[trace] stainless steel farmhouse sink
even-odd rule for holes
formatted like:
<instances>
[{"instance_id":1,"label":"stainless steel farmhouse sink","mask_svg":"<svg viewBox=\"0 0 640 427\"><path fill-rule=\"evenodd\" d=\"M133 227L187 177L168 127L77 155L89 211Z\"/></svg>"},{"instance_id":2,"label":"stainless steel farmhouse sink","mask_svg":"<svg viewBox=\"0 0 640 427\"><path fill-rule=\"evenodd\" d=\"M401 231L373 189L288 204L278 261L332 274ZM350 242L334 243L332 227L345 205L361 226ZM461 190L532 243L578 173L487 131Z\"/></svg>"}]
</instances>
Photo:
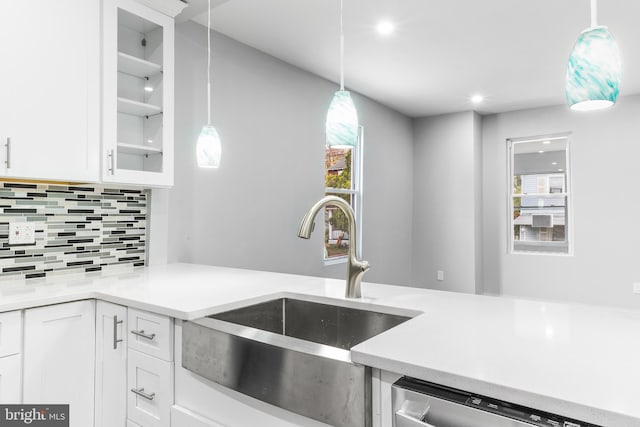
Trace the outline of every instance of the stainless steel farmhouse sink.
<instances>
[{"instance_id":1,"label":"stainless steel farmhouse sink","mask_svg":"<svg viewBox=\"0 0 640 427\"><path fill-rule=\"evenodd\" d=\"M183 324L182 367L222 385L266 402L334 426L371 426L371 369L351 362L350 348L415 316L419 312L323 298L295 296L278 298L216 314Z\"/></svg>"}]
</instances>

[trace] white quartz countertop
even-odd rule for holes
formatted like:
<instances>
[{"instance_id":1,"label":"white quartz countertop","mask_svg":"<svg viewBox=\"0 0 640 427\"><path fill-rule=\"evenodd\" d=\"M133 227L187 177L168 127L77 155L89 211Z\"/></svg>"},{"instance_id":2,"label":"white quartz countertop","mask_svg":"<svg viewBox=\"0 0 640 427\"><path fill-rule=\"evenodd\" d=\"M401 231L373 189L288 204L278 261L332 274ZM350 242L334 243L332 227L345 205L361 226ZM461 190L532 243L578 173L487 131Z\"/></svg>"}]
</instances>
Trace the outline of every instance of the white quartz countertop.
<instances>
[{"instance_id":1,"label":"white quartz countertop","mask_svg":"<svg viewBox=\"0 0 640 427\"><path fill-rule=\"evenodd\" d=\"M640 427L640 311L464 294L395 286L363 283L364 303L415 310L424 313L351 349L353 362L469 391L604 426ZM289 293L344 299L344 281L331 279L187 264L169 265L140 268L128 273L91 273L40 279L0 281L0 312L91 298L99 299L188 320Z\"/></svg>"}]
</instances>

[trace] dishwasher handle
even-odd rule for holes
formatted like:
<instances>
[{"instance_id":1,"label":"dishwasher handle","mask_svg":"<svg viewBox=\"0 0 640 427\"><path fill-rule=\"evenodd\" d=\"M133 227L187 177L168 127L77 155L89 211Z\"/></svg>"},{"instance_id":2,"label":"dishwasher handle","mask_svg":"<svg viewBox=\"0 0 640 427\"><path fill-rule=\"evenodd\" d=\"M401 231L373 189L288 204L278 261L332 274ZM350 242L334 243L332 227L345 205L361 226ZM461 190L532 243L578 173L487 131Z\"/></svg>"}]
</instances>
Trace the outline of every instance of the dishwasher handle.
<instances>
[{"instance_id":1,"label":"dishwasher handle","mask_svg":"<svg viewBox=\"0 0 640 427\"><path fill-rule=\"evenodd\" d=\"M420 419L405 413L401 410L395 411L395 427L437 427L433 425L423 421Z\"/></svg>"},{"instance_id":2,"label":"dishwasher handle","mask_svg":"<svg viewBox=\"0 0 640 427\"><path fill-rule=\"evenodd\" d=\"M430 404L423 401L411 399L403 400L401 407L395 412L394 423L394 427L437 427L431 424L430 424L425 421L428 413L431 408Z\"/></svg>"}]
</instances>

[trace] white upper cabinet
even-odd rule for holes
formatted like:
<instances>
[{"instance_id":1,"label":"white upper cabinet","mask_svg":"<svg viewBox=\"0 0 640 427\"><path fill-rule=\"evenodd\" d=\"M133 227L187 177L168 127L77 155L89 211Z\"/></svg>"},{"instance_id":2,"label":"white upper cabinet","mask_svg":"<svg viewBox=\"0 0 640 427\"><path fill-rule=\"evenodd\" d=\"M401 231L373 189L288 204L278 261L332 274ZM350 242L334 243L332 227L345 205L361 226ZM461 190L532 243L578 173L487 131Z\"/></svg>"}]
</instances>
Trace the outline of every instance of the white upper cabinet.
<instances>
[{"instance_id":1,"label":"white upper cabinet","mask_svg":"<svg viewBox=\"0 0 640 427\"><path fill-rule=\"evenodd\" d=\"M0 176L22 178L90 182L99 181L100 177L100 0L20 0L2 2L0 9L0 55L2 62L0 69Z\"/></svg>"},{"instance_id":2,"label":"white upper cabinet","mask_svg":"<svg viewBox=\"0 0 640 427\"><path fill-rule=\"evenodd\" d=\"M105 0L103 4L104 31L103 36L103 127L102 178L106 182L164 187L173 185L174 85L174 19L135 0Z\"/></svg>"}]
</instances>

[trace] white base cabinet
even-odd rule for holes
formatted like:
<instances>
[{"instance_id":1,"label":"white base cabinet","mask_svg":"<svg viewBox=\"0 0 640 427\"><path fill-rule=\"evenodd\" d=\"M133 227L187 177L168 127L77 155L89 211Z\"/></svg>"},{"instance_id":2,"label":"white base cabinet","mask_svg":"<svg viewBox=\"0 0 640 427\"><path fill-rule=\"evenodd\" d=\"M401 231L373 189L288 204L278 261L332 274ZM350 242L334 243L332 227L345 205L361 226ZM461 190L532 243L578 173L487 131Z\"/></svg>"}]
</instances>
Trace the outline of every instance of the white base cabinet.
<instances>
[{"instance_id":1,"label":"white base cabinet","mask_svg":"<svg viewBox=\"0 0 640 427\"><path fill-rule=\"evenodd\" d=\"M95 398L95 427L105 427L124 426L127 419L127 350L128 346L127 321L127 307L101 301L97 301L96 310L96 377Z\"/></svg>"},{"instance_id":2,"label":"white base cabinet","mask_svg":"<svg viewBox=\"0 0 640 427\"><path fill-rule=\"evenodd\" d=\"M11 356L7 356L0 358L0 402L4 404L17 404L22 403L21 395L22 390L21 385L21 354L16 354Z\"/></svg>"},{"instance_id":3,"label":"white base cabinet","mask_svg":"<svg viewBox=\"0 0 640 427\"><path fill-rule=\"evenodd\" d=\"M94 422L94 380L95 358L95 300L86 300L25 310L24 323L24 402L50 404L70 404L70 427L83 427L92 426Z\"/></svg>"},{"instance_id":4,"label":"white base cabinet","mask_svg":"<svg viewBox=\"0 0 640 427\"><path fill-rule=\"evenodd\" d=\"M143 427L169 427L171 423L171 407L174 401L174 366L173 357L174 335L174 323L172 318L150 312L128 308L128 326L129 334L128 345L127 404L128 420Z\"/></svg>"}]
</instances>

